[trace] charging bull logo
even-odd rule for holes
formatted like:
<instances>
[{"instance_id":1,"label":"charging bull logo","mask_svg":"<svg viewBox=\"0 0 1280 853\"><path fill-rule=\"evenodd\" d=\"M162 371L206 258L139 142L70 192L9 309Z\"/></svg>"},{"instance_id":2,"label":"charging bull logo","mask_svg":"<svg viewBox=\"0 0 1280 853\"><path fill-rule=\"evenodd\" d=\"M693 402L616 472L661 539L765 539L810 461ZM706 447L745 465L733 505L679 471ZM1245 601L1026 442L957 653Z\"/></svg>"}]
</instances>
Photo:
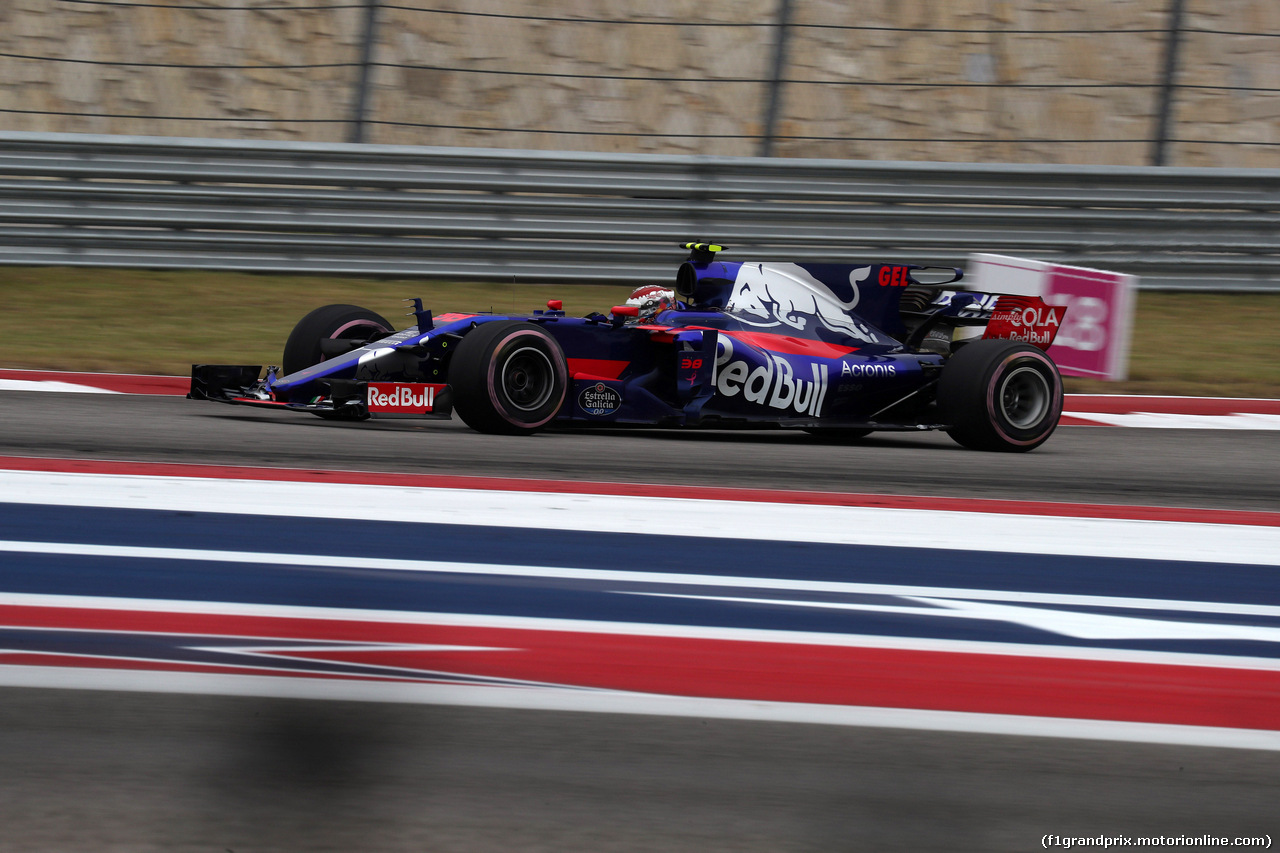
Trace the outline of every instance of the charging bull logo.
<instances>
[{"instance_id":1,"label":"charging bull logo","mask_svg":"<svg viewBox=\"0 0 1280 853\"><path fill-rule=\"evenodd\" d=\"M805 269L793 264L742 264L725 308L743 322L762 327L784 325L800 331L808 330L812 322L865 342L876 342L876 336L868 327L855 321L846 313L857 305L860 297L859 284L870 277L871 266L855 268L849 275L853 293L851 301L845 302L835 297L829 287L811 276Z\"/></svg>"},{"instance_id":2,"label":"charging bull logo","mask_svg":"<svg viewBox=\"0 0 1280 853\"><path fill-rule=\"evenodd\" d=\"M812 375L811 381L799 377L791 362L779 355L764 353L764 363L753 366L749 362L734 358L735 351L733 338L720 334L718 342L716 389L722 397L731 398L741 393L746 401L777 409L817 417L821 415L828 387L827 365L814 363L810 367Z\"/></svg>"}]
</instances>

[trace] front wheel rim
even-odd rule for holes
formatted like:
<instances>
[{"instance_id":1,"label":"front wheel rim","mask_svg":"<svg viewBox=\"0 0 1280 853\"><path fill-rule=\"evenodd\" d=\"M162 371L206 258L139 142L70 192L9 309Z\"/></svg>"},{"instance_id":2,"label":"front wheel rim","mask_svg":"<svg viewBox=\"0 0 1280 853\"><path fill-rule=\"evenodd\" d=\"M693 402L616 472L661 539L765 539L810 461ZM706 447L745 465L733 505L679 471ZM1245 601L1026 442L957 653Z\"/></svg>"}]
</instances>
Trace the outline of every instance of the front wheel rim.
<instances>
[{"instance_id":1,"label":"front wheel rim","mask_svg":"<svg viewBox=\"0 0 1280 853\"><path fill-rule=\"evenodd\" d=\"M1000 409L1006 421L1015 428L1021 430L1032 429L1041 423L1051 408L1052 394L1048 380L1041 371L1031 366L1022 366L1011 371L1000 383L998 391Z\"/></svg>"},{"instance_id":2,"label":"front wheel rim","mask_svg":"<svg viewBox=\"0 0 1280 853\"><path fill-rule=\"evenodd\" d=\"M553 394L555 382L555 371L550 357L539 349L532 347L524 347L514 351L503 362L500 374L500 385L504 396L514 408L524 412L534 412L546 404Z\"/></svg>"}]
</instances>

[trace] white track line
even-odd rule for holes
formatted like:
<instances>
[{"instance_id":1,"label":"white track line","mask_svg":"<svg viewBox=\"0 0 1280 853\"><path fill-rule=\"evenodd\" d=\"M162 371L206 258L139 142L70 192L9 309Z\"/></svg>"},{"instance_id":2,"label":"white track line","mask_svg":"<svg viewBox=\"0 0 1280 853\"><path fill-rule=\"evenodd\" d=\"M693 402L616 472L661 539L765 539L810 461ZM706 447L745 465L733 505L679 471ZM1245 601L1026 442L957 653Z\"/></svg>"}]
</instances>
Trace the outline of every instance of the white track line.
<instances>
[{"instance_id":1,"label":"white track line","mask_svg":"<svg viewBox=\"0 0 1280 853\"><path fill-rule=\"evenodd\" d=\"M63 393L118 394L120 392L92 386L49 380L20 380L0 378L0 391L35 391Z\"/></svg>"},{"instance_id":2,"label":"white track line","mask_svg":"<svg viewBox=\"0 0 1280 853\"><path fill-rule=\"evenodd\" d=\"M654 519L662 535L977 551L1280 566L1280 527L1120 519L1112 519L648 497L314 483L10 471L0 470L0 496L11 502L54 505L467 525L611 533L654 534Z\"/></svg>"},{"instance_id":3,"label":"white track line","mask_svg":"<svg viewBox=\"0 0 1280 853\"><path fill-rule=\"evenodd\" d=\"M1244 729L856 706L843 706L747 700L695 698L614 691L563 690L558 689L350 682L333 683L322 680L260 676L134 672L0 666L0 683L13 686L355 701L392 702L531 710L632 714L904 729L1040 737L1070 738L1280 751L1280 732Z\"/></svg>"}]
</instances>

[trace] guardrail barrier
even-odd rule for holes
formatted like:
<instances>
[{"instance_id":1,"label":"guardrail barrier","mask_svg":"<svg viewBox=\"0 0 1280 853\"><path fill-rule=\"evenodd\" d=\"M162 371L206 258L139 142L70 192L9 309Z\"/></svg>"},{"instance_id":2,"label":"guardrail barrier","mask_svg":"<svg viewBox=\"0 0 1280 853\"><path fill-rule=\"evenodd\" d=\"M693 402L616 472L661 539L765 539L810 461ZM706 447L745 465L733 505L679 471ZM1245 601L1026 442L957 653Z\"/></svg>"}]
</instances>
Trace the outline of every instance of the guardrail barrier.
<instances>
[{"instance_id":1,"label":"guardrail barrier","mask_svg":"<svg viewBox=\"0 0 1280 853\"><path fill-rule=\"evenodd\" d=\"M855 260L865 258L963 266L970 252L1000 253L1138 275L1142 288L1280 292L1280 170L932 163L619 154L0 132L0 264L138 267L568 282L665 280L681 256L674 243L707 238L729 246L735 259Z\"/></svg>"}]
</instances>

